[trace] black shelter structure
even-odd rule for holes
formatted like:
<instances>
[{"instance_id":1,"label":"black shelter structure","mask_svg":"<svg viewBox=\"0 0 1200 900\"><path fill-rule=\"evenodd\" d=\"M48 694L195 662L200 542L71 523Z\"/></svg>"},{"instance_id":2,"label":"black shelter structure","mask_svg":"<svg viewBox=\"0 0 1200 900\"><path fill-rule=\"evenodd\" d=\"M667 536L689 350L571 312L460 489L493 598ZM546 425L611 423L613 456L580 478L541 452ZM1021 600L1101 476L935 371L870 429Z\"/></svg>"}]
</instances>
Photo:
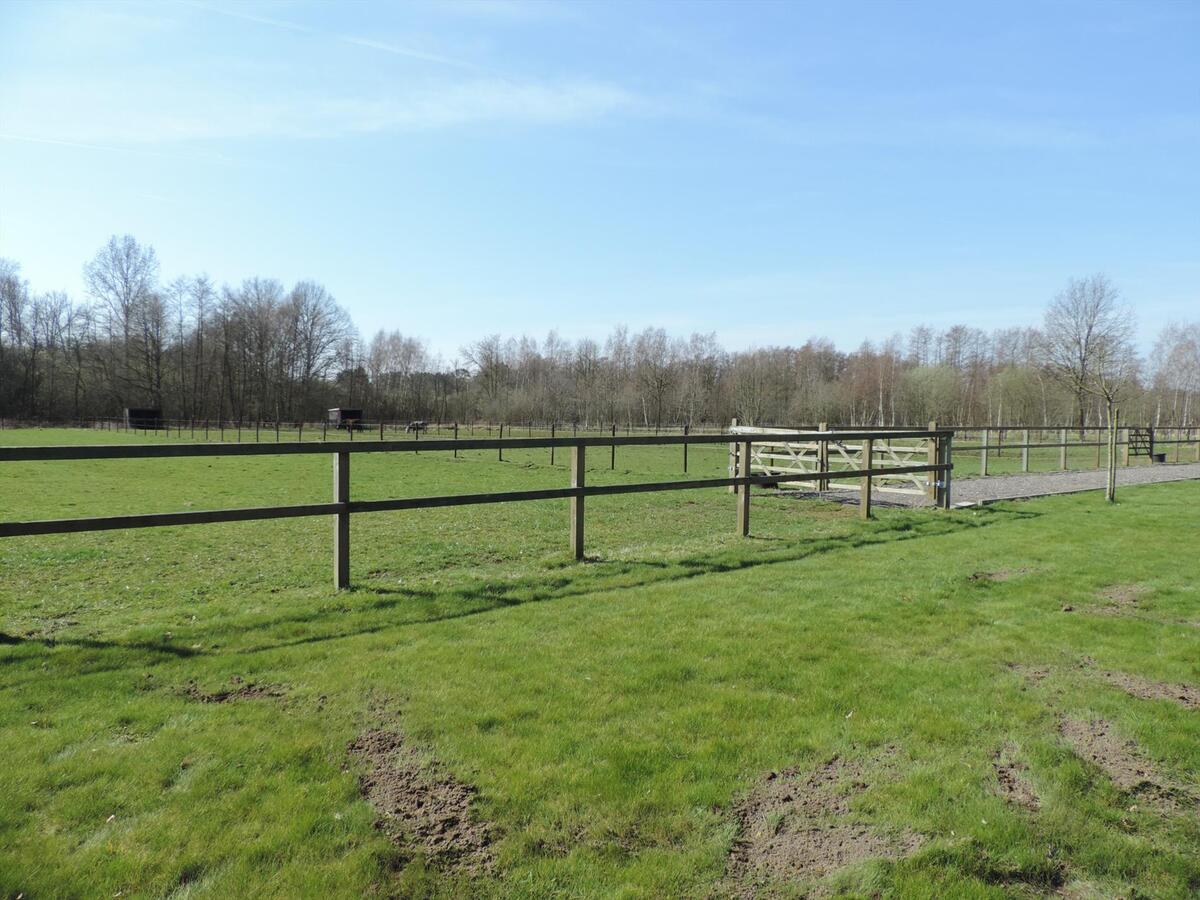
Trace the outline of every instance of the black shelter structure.
<instances>
[{"instance_id":1,"label":"black shelter structure","mask_svg":"<svg viewBox=\"0 0 1200 900\"><path fill-rule=\"evenodd\" d=\"M162 427L162 410L157 408L124 408L124 424L127 429L137 429L156 430Z\"/></svg>"},{"instance_id":2,"label":"black shelter structure","mask_svg":"<svg viewBox=\"0 0 1200 900\"><path fill-rule=\"evenodd\" d=\"M339 429L354 430L360 430L364 427L362 423L363 419L363 410L359 408L339 408L328 409L328 424L332 427Z\"/></svg>"}]
</instances>

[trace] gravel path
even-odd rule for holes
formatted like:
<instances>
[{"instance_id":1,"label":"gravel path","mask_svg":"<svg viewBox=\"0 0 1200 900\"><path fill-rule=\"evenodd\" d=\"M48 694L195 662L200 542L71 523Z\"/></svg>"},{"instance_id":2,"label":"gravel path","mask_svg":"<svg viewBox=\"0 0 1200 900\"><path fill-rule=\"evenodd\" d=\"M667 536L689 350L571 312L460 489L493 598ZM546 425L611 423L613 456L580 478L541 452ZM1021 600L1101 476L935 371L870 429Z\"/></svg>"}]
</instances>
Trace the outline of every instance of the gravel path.
<instances>
[{"instance_id":1,"label":"gravel path","mask_svg":"<svg viewBox=\"0 0 1200 900\"><path fill-rule=\"evenodd\" d=\"M1102 470L1081 470L1077 471L1005 475L954 479L952 485L952 502L957 506L1007 499L1017 499L1090 490L1103 490L1107 473ZM1117 471L1118 486L1200 479L1200 462L1122 468ZM910 495L876 494L872 499L879 506L918 506L929 505L925 498ZM781 491L792 497L815 497L856 504L858 500L857 491L806 492L796 491Z\"/></svg>"}]
</instances>

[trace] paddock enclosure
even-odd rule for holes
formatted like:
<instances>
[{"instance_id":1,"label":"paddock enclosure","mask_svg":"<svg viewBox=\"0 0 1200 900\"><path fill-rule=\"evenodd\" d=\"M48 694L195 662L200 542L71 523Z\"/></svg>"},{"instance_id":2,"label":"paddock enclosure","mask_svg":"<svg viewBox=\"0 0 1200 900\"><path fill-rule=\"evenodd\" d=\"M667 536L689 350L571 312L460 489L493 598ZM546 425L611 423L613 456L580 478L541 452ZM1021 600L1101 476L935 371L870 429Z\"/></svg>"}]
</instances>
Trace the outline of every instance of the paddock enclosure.
<instances>
[{"instance_id":1,"label":"paddock enclosure","mask_svg":"<svg viewBox=\"0 0 1200 900\"><path fill-rule=\"evenodd\" d=\"M255 423L253 430L236 423L182 422L143 418L140 430L129 420L87 420L76 434L99 432L118 439L141 438L143 443L0 447L0 468L10 463L201 458L328 455L333 487L328 498L307 503L56 518L13 519L1 509L0 538L97 531L329 516L334 523L332 556L335 588L349 586L350 516L361 513L565 500L569 502L566 545L576 560L585 557L586 498L717 488L736 494L731 515L738 535L750 533L750 492L755 485L857 494L861 515L871 516L871 496L901 495L947 509L952 503L952 473L960 477L1098 468L1106 465L1107 433L1101 428L1008 428L940 427L935 422L922 429L854 429L820 425L814 429L788 429L739 425L735 420L725 432L694 432L687 424L671 430L610 426L588 432L577 424L536 429L534 425L414 423L352 421L354 427L340 428L332 415L326 423ZM444 494L433 479L416 496L364 498L351 495L351 459L357 455L463 454L483 451L502 463L506 455L543 451L552 467L558 462L569 468L566 485ZM1200 428L1121 427L1116 441L1120 466L1200 461ZM665 469L687 476L697 453L708 454L708 471L718 477L646 480L612 484L588 483L587 469L617 469L618 453L650 447L678 455ZM727 453L727 470L721 478L711 464L718 453ZM22 433L6 422L6 432Z\"/></svg>"},{"instance_id":2,"label":"paddock enclosure","mask_svg":"<svg viewBox=\"0 0 1200 900\"><path fill-rule=\"evenodd\" d=\"M826 432L778 432L765 441L754 434L520 438L400 441L351 439L331 445L311 442L235 444L169 443L164 444L0 447L0 464L28 462L135 460L225 457L326 455L331 459L332 495L330 502L92 517L0 522L0 538L292 518L330 516L333 521L333 568L335 589L350 586L350 520L351 514L569 499L569 548L575 559L584 558L586 498L724 487L737 491L734 517L739 535L750 533L750 498L753 485L780 484L802 477L832 483L853 479L859 492L862 515L870 516L873 482L879 478L889 485L902 478L925 477L938 506L950 507L950 430L842 431L833 442L860 441L859 465L800 472L752 472L756 445L806 445L831 441ZM542 450L567 452L570 458L570 484L564 487L363 500L351 499L351 458L365 454L460 453L470 451L495 451L501 461L505 452ZM685 471L688 448L722 446L732 438L739 450L738 470L728 477L593 485L586 484L587 449L608 450L614 460L618 447L680 447ZM912 457L890 450L893 441L919 441L928 448L928 460L913 464ZM871 451L877 440L880 454Z\"/></svg>"},{"instance_id":3,"label":"paddock enclosure","mask_svg":"<svg viewBox=\"0 0 1200 900\"><path fill-rule=\"evenodd\" d=\"M1196 855L1200 481L1144 485L1105 505L1098 493L962 508L968 488L1022 480L1022 444L1054 443L1055 434L989 434L990 475L972 477L980 461L980 437L952 429L586 434L226 429L226 443L104 428L0 432L0 520L28 531L0 540L0 895L582 897L752 896L766 870L782 896L1190 896L1200 880ZM792 480L820 482L826 471L728 473L730 447L751 470L759 444L830 445L830 491L791 491ZM951 509L910 509L879 488L928 489L931 479ZM1030 470L1057 479L1058 448L1026 447ZM888 446L909 466L951 456L955 469L898 473ZM1070 447L1078 476L1095 464L1093 446ZM348 565L352 590L331 591L333 560ZM1193 447L1179 444L1180 464L1156 467L1186 475ZM1135 759L1139 783L1105 769ZM1147 457L1131 452L1128 473L1151 475ZM831 835L855 858L817 853Z\"/></svg>"}]
</instances>

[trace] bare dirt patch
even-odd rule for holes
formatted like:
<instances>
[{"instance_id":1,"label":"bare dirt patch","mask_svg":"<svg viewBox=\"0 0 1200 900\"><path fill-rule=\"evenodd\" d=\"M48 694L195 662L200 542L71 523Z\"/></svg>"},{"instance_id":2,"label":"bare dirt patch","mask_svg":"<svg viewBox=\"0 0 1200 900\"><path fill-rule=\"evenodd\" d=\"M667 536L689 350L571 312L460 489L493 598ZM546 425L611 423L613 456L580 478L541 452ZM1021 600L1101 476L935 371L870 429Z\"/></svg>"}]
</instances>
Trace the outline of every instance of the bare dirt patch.
<instances>
[{"instance_id":1,"label":"bare dirt patch","mask_svg":"<svg viewBox=\"0 0 1200 900\"><path fill-rule=\"evenodd\" d=\"M1019 576L1031 573L1033 570L1028 567L1023 567L1014 569L1005 568L989 572L982 571L973 573L968 579L971 583L1002 583Z\"/></svg>"},{"instance_id":2,"label":"bare dirt patch","mask_svg":"<svg viewBox=\"0 0 1200 900\"><path fill-rule=\"evenodd\" d=\"M1060 731L1078 756L1100 768L1112 781L1117 788L1164 812L1177 811L1181 804L1193 801L1186 789L1160 774L1150 762L1146 760L1134 742L1120 736L1106 720L1084 721L1064 717L1060 724Z\"/></svg>"},{"instance_id":3,"label":"bare dirt patch","mask_svg":"<svg viewBox=\"0 0 1200 900\"><path fill-rule=\"evenodd\" d=\"M1152 700L1169 700L1189 709L1200 709L1200 688L1186 684L1174 684L1154 681L1130 674L1106 671L1100 674L1108 683L1139 699Z\"/></svg>"},{"instance_id":4,"label":"bare dirt patch","mask_svg":"<svg viewBox=\"0 0 1200 900\"><path fill-rule=\"evenodd\" d=\"M735 808L740 834L731 849L726 877L726 892L742 896L756 896L757 888L768 881L816 880L845 866L874 858L897 858L914 852L921 844L920 836L911 832L890 835L866 823L853 821L849 800L869 788L863 765L836 757L812 770L789 769L770 773Z\"/></svg>"},{"instance_id":5,"label":"bare dirt patch","mask_svg":"<svg viewBox=\"0 0 1200 900\"><path fill-rule=\"evenodd\" d=\"M1115 584L1107 587L1097 593L1097 597L1104 601L1099 610L1106 612L1113 613L1131 612L1139 609L1139 601L1151 591L1147 585L1135 584Z\"/></svg>"},{"instance_id":6,"label":"bare dirt patch","mask_svg":"<svg viewBox=\"0 0 1200 900\"><path fill-rule=\"evenodd\" d=\"M369 768L361 781L362 792L381 817L377 824L400 847L412 853L424 855L429 863L440 868L455 868L473 875L489 872L494 864L492 831L488 824L471 817L471 806L477 790L446 772L400 733L378 729L366 732L348 745L349 754L364 759Z\"/></svg>"},{"instance_id":7,"label":"bare dirt patch","mask_svg":"<svg viewBox=\"0 0 1200 900\"><path fill-rule=\"evenodd\" d=\"M223 703L243 700L274 699L283 697L285 693L282 687L275 685L246 683L237 675L230 680L230 687L211 692L202 691L195 682L189 682L184 694L191 699L203 703Z\"/></svg>"},{"instance_id":8,"label":"bare dirt patch","mask_svg":"<svg viewBox=\"0 0 1200 900\"><path fill-rule=\"evenodd\" d=\"M1014 747L1005 747L994 754L993 767L997 780L1000 795L1008 802L1036 812L1040 807L1040 799L1028 778L1028 767L1016 757Z\"/></svg>"},{"instance_id":9,"label":"bare dirt patch","mask_svg":"<svg viewBox=\"0 0 1200 900\"><path fill-rule=\"evenodd\" d=\"M1052 667L1046 666L1032 666L1014 663L1007 666L1010 670L1019 675L1031 683L1036 684L1040 683L1051 675L1053 671Z\"/></svg>"}]
</instances>

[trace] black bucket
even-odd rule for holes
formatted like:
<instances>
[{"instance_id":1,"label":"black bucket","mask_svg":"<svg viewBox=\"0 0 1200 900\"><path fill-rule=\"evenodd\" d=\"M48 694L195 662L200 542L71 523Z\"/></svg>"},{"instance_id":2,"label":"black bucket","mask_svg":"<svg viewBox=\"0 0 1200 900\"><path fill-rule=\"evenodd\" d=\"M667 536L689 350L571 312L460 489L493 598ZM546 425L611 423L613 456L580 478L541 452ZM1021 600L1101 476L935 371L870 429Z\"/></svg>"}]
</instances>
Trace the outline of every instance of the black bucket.
<instances>
[{"instance_id":1,"label":"black bucket","mask_svg":"<svg viewBox=\"0 0 1200 900\"><path fill-rule=\"evenodd\" d=\"M1155 463L1166 463L1166 453L1153 453L1152 456L1152 461Z\"/></svg>"}]
</instances>

